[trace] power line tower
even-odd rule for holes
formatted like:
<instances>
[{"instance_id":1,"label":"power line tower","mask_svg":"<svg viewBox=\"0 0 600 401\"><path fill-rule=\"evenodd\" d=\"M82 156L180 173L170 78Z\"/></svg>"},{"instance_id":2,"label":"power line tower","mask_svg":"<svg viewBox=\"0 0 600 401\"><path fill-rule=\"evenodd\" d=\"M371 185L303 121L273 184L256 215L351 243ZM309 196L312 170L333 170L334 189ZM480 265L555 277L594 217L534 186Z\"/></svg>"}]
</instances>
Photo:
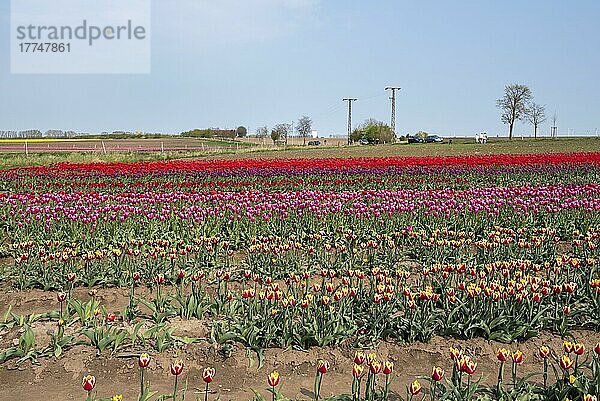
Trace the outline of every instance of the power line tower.
<instances>
[{"instance_id":1,"label":"power line tower","mask_svg":"<svg viewBox=\"0 0 600 401\"><path fill-rule=\"evenodd\" d=\"M347 101L348 103L348 123L347 142L349 146L351 142L352 121L352 102L359 100L355 98L344 98L343 101Z\"/></svg>"},{"instance_id":2,"label":"power line tower","mask_svg":"<svg viewBox=\"0 0 600 401\"><path fill-rule=\"evenodd\" d=\"M391 90L391 122L390 126L395 137L396 133L395 125L396 115L396 108L395 104L396 96L396 91L398 91L402 89L399 87L393 87L389 86L391 87L386 87L385 90Z\"/></svg>"}]
</instances>

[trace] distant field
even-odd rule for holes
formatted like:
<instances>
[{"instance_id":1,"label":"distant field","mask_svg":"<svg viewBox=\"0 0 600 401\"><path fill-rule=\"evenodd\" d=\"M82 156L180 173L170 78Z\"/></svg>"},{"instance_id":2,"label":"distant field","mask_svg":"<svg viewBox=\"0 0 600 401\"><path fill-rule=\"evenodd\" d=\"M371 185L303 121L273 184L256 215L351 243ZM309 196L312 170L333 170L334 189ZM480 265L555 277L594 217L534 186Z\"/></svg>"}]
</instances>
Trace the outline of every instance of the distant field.
<instances>
[{"instance_id":1,"label":"distant field","mask_svg":"<svg viewBox=\"0 0 600 401\"><path fill-rule=\"evenodd\" d=\"M7 168L34 165L45 165L61 162L83 163L96 162L128 162L150 160L165 160L199 158L221 159L242 158L297 158L419 156L446 156L472 154L522 154L576 152L600 152L600 138L537 139L493 140L487 144L475 144L473 140L455 139L452 144L411 144L401 143L392 145L364 146L345 146L345 140L327 138L327 145L315 147L301 146L301 139L295 138L293 143L299 145L284 147L274 147L271 141L262 141L254 138L241 141L223 141L207 139L181 138L164 138L166 139L80 140L62 140L27 142L29 155L25 155L25 143L0 141L0 168ZM326 139L320 139L324 145Z\"/></svg>"},{"instance_id":2,"label":"distant field","mask_svg":"<svg viewBox=\"0 0 600 401\"><path fill-rule=\"evenodd\" d=\"M216 148L237 149L241 147L251 147L256 145L252 143L229 140L185 138L178 137L174 138L123 139L53 139L49 138L21 139L0 139L0 152L25 152L27 146L27 152L49 152L65 151L98 152L141 151L169 151L192 150L205 150L209 148Z\"/></svg>"}]
</instances>

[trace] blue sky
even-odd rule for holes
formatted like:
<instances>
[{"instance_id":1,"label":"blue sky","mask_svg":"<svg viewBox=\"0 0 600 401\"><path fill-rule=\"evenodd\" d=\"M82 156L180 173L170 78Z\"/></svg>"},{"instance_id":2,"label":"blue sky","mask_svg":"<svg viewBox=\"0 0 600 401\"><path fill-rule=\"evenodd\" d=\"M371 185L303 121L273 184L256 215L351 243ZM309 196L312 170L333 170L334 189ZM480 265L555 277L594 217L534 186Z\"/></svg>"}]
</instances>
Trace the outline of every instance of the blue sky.
<instances>
[{"instance_id":1,"label":"blue sky","mask_svg":"<svg viewBox=\"0 0 600 401\"><path fill-rule=\"evenodd\" d=\"M18 75L10 74L9 45L10 6L7 0L0 2L0 129L68 129L91 132L125 130L176 132L192 128L248 126L252 132L259 126L293 121L304 114L311 116L320 135L346 132L346 110L341 97L357 97L353 119L356 124L370 117L389 122L390 106L384 87L391 84L403 87L397 99L397 131L401 134L421 130L449 135L473 134L480 131L504 135L507 129L501 122L494 101L502 95L504 84L516 82L531 86L536 102L547 105L547 115L556 112L561 135L573 128L576 133L591 132L600 127L600 50L600 3L596 0L505 0L416 1L292 0L176 0L152 2L152 73L145 75ZM516 135L532 131L526 124L517 125ZM542 134L549 132L549 123L543 124Z\"/></svg>"}]
</instances>

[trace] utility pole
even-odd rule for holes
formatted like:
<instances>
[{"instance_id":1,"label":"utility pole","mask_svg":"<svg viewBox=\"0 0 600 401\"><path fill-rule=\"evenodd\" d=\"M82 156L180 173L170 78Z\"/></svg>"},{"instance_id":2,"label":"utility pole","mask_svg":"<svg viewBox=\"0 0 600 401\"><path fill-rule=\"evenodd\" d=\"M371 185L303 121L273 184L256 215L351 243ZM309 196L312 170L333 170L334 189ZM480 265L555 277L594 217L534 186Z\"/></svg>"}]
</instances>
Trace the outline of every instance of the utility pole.
<instances>
[{"instance_id":1,"label":"utility pole","mask_svg":"<svg viewBox=\"0 0 600 401\"><path fill-rule=\"evenodd\" d=\"M557 127L556 125L557 121L557 117L556 112L553 116L553 124L551 128L551 138L556 138L557 136Z\"/></svg>"},{"instance_id":2,"label":"utility pole","mask_svg":"<svg viewBox=\"0 0 600 401\"><path fill-rule=\"evenodd\" d=\"M357 101L359 99L353 98L344 98L343 101L347 101L348 103L348 134L347 132L348 138L347 137L348 142L347 142L349 146L351 142L352 121L352 103L353 101Z\"/></svg>"},{"instance_id":3,"label":"utility pole","mask_svg":"<svg viewBox=\"0 0 600 401\"><path fill-rule=\"evenodd\" d=\"M395 104L396 96L396 91L398 91L402 89L399 87L393 87L389 86L391 87L386 87L385 90L391 90L391 122L390 126L394 135L395 137L396 135L395 122L396 108Z\"/></svg>"}]
</instances>

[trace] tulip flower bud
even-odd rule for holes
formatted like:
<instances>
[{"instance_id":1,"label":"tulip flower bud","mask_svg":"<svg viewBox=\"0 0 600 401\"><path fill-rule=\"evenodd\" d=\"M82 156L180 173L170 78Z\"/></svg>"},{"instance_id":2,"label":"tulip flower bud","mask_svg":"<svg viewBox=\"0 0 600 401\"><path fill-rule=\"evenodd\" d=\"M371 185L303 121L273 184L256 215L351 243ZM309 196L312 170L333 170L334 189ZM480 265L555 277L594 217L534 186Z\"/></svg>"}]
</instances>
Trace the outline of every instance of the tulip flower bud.
<instances>
[{"instance_id":1,"label":"tulip flower bud","mask_svg":"<svg viewBox=\"0 0 600 401\"><path fill-rule=\"evenodd\" d=\"M203 370L202 378L203 376L203 381L206 383L210 383L213 381L216 371L214 368L210 368L208 367Z\"/></svg>"},{"instance_id":2,"label":"tulip flower bud","mask_svg":"<svg viewBox=\"0 0 600 401\"><path fill-rule=\"evenodd\" d=\"M546 346L542 346L538 351L538 355L543 359L547 359L550 355L550 349Z\"/></svg>"},{"instance_id":3,"label":"tulip flower bud","mask_svg":"<svg viewBox=\"0 0 600 401\"><path fill-rule=\"evenodd\" d=\"M503 362L507 361L510 356L510 351L504 348L502 348L497 351L496 355L499 361Z\"/></svg>"},{"instance_id":4,"label":"tulip flower bud","mask_svg":"<svg viewBox=\"0 0 600 401\"><path fill-rule=\"evenodd\" d=\"M173 362L170 367L170 371L172 375L177 376L181 374L183 370L184 366L184 362L180 359Z\"/></svg>"},{"instance_id":5,"label":"tulip flower bud","mask_svg":"<svg viewBox=\"0 0 600 401\"><path fill-rule=\"evenodd\" d=\"M325 360L319 360L317 364L317 370L322 374L323 374L327 373L330 367L329 362Z\"/></svg>"},{"instance_id":6,"label":"tulip flower bud","mask_svg":"<svg viewBox=\"0 0 600 401\"><path fill-rule=\"evenodd\" d=\"M586 349L584 344L580 343L577 343L573 345L573 350L575 354L580 356L584 354Z\"/></svg>"},{"instance_id":7,"label":"tulip flower bud","mask_svg":"<svg viewBox=\"0 0 600 401\"><path fill-rule=\"evenodd\" d=\"M94 389L96 383L96 379L95 376L89 375L88 375L84 377L82 382L82 386L85 391L90 392Z\"/></svg>"},{"instance_id":8,"label":"tulip flower bud","mask_svg":"<svg viewBox=\"0 0 600 401\"><path fill-rule=\"evenodd\" d=\"M144 368L148 367L150 363L151 359L151 357L150 355L146 353L142 353L139 357L138 359L138 363L139 367Z\"/></svg>"},{"instance_id":9,"label":"tulip flower bud","mask_svg":"<svg viewBox=\"0 0 600 401\"><path fill-rule=\"evenodd\" d=\"M386 375L392 374L394 366L393 362L389 361L386 361L383 366L383 373Z\"/></svg>"},{"instance_id":10,"label":"tulip flower bud","mask_svg":"<svg viewBox=\"0 0 600 401\"><path fill-rule=\"evenodd\" d=\"M280 382L280 374L276 371L274 371L270 373L268 377L268 384L272 387L276 387Z\"/></svg>"},{"instance_id":11,"label":"tulip flower bud","mask_svg":"<svg viewBox=\"0 0 600 401\"><path fill-rule=\"evenodd\" d=\"M360 379L362 376L364 372L364 366L363 366L359 364L354 364L353 370L352 371L353 375L356 379Z\"/></svg>"},{"instance_id":12,"label":"tulip flower bud","mask_svg":"<svg viewBox=\"0 0 600 401\"><path fill-rule=\"evenodd\" d=\"M365 361L365 354L362 352L358 351L355 353L354 360L355 364L360 365Z\"/></svg>"},{"instance_id":13,"label":"tulip flower bud","mask_svg":"<svg viewBox=\"0 0 600 401\"><path fill-rule=\"evenodd\" d=\"M442 368L438 367L434 367L432 371L432 375L431 376L434 381L440 381L443 379L445 372Z\"/></svg>"},{"instance_id":14,"label":"tulip flower bud","mask_svg":"<svg viewBox=\"0 0 600 401\"><path fill-rule=\"evenodd\" d=\"M420 393L422 387L421 386L420 382L417 380L416 380L410 384L409 388L410 394L414 396Z\"/></svg>"},{"instance_id":15,"label":"tulip flower bud","mask_svg":"<svg viewBox=\"0 0 600 401\"><path fill-rule=\"evenodd\" d=\"M516 350L512 355L513 362L516 364L519 364L523 362L524 355L523 354L520 350Z\"/></svg>"}]
</instances>

